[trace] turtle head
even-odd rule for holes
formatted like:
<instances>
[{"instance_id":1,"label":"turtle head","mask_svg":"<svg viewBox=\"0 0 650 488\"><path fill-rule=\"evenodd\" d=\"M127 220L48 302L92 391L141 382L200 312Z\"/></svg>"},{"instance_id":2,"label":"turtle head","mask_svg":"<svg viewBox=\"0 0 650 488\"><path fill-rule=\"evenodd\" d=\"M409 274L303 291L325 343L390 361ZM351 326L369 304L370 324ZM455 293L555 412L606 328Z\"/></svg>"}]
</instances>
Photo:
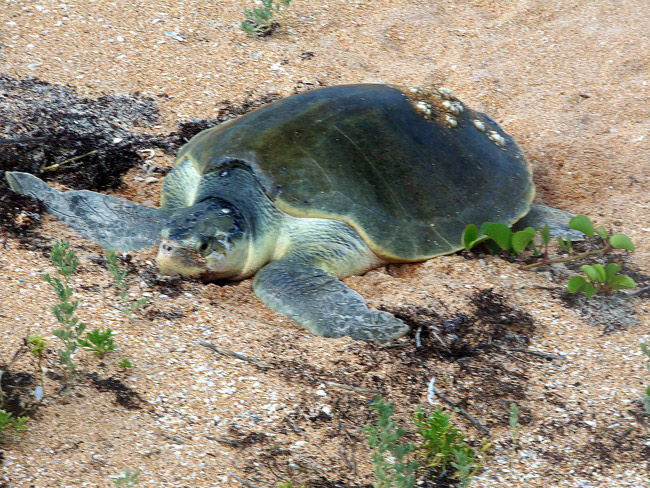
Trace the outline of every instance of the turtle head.
<instances>
[{"instance_id":1,"label":"turtle head","mask_svg":"<svg viewBox=\"0 0 650 488\"><path fill-rule=\"evenodd\" d=\"M157 264L161 273L170 275L177 274L186 277L198 278L205 281L242 278L248 257L248 233L245 220L241 214L232 204L217 198L209 198L189 207L179 209L173 213L169 221L162 230L162 239L157 257Z\"/></svg>"}]
</instances>

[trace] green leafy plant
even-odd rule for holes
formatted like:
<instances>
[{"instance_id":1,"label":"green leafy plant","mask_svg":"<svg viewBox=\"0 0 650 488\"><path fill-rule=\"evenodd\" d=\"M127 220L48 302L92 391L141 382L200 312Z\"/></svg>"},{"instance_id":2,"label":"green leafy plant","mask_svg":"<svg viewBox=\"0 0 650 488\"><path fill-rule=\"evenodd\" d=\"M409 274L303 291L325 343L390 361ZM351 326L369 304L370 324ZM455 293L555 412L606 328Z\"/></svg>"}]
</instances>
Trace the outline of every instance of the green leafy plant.
<instances>
[{"instance_id":1,"label":"green leafy plant","mask_svg":"<svg viewBox=\"0 0 650 488\"><path fill-rule=\"evenodd\" d=\"M425 440L419 450L424 456L427 465L432 468L437 468L444 473L451 465L455 470L454 478L458 479L458 487L468 487L476 473L480 468L482 464L478 456L483 453L489 448L489 444L484 442L482 447L478 452L466 443L464 436L460 431L451 425L450 417L439 408L427 417L419 409L414 419L418 434Z\"/></svg>"},{"instance_id":2,"label":"green leafy plant","mask_svg":"<svg viewBox=\"0 0 650 488\"><path fill-rule=\"evenodd\" d=\"M645 390L642 400L646 413L650 415L650 385ZM640 345L642 351L649 360L650 358L650 346L643 341ZM650 374L650 363L646 363L646 369Z\"/></svg>"},{"instance_id":3,"label":"green leafy plant","mask_svg":"<svg viewBox=\"0 0 650 488\"><path fill-rule=\"evenodd\" d=\"M16 436L21 432L27 429L27 423L28 417L24 416L15 417L12 413L8 412L3 409L0 409L0 435L4 434L5 430L12 429L14 437Z\"/></svg>"},{"instance_id":4,"label":"green leafy plant","mask_svg":"<svg viewBox=\"0 0 650 488\"><path fill-rule=\"evenodd\" d=\"M482 243L487 243L492 250L499 251L504 255L509 251L515 252L513 254L519 255L532 243L537 233L532 227L528 227L521 231L513 232L506 224L486 222L482 225L480 230L473 224L468 225L463 232L462 239L463 244L466 249L470 250ZM539 231L541 235L546 235L549 233L548 226L545 227ZM546 241L546 247L549 241Z\"/></svg>"},{"instance_id":5,"label":"green leafy plant","mask_svg":"<svg viewBox=\"0 0 650 488\"><path fill-rule=\"evenodd\" d=\"M519 418L519 406L515 403L511 403L510 407L510 411L509 422L513 448L516 448L518 440L518 436L520 428L518 424Z\"/></svg>"},{"instance_id":6,"label":"green leafy plant","mask_svg":"<svg viewBox=\"0 0 650 488\"><path fill-rule=\"evenodd\" d=\"M140 470L131 471L127 466L124 473L118 477L112 480L116 487L121 488L132 488L138 484L139 480Z\"/></svg>"},{"instance_id":7,"label":"green leafy plant","mask_svg":"<svg viewBox=\"0 0 650 488\"><path fill-rule=\"evenodd\" d=\"M467 488L482 465L481 456L491 445L483 440L481 448L477 450L466 444L463 433L451 425L450 417L439 408L427 417L420 408L413 419L417 429L417 433L423 440L421 444L414 444L410 442L398 442L406 433L404 429L391 419L395 407L378 395L369 406L378 412L377 426L366 425L364 430L368 435L368 443L373 450L372 457L376 482L372 484L374 488L413 488L415 481L415 474L422 465L416 460L411 460L412 454L416 453L424 457L424 466L434 469L444 476L450 467L454 469L454 477L458 480L457 487Z\"/></svg>"},{"instance_id":8,"label":"green leafy plant","mask_svg":"<svg viewBox=\"0 0 650 488\"><path fill-rule=\"evenodd\" d=\"M506 224L485 222L480 229L472 224L467 226L462 235L462 244L468 251L480 244L484 244L495 253L500 253L504 256L511 254L518 256L524 270L547 264L567 262L581 259L598 254L604 254L616 249L634 251L634 245L627 235L621 234L610 235L601 227L595 227L589 218L583 215L577 215L570 220L569 227L584 234L593 247L596 236L602 240L603 245L585 252L554 259L548 259L548 250L550 243L550 229L548 225L536 230L530 227L514 233ZM598 293L610 293L617 290L635 288L635 282L627 276L618 273L622 266L611 262L605 269L599 264L581 266L586 276L573 276L568 283L568 290L572 293L584 291L589 298ZM559 248L568 253L573 253L573 244L570 237L557 237ZM526 250L539 259L531 264L523 265L522 258Z\"/></svg>"},{"instance_id":9,"label":"green leafy plant","mask_svg":"<svg viewBox=\"0 0 650 488\"><path fill-rule=\"evenodd\" d=\"M605 267L598 263L593 265L584 265L580 267L585 276L576 275L570 278L567 286L569 292L573 293L583 291L589 299L598 293L611 293L617 290L635 288L636 284L632 278L618 273L622 265L615 263L610 263ZM605 242L605 246L579 256L589 255L607 252L611 249L622 249L632 251L636 248L629 237L623 234L616 234L611 236L601 227L595 227L589 218L583 215L579 215L570 220L570 227L581 232L590 238L598 236ZM561 246L566 242L558 241Z\"/></svg>"},{"instance_id":10,"label":"green leafy plant","mask_svg":"<svg viewBox=\"0 0 650 488\"><path fill-rule=\"evenodd\" d=\"M127 274L127 270L118 264L118 259L116 253L113 251L106 251L105 257L107 261L107 267L114 280L115 285L118 289L118 293L122 304L122 310L131 321L133 317L133 314L146 305L146 298L141 298L134 300L130 300L128 297L128 283L126 278Z\"/></svg>"},{"instance_id":11,"label":"green leafy plant","mask_svg":"<svg viewBox=\"0 0 650 488\"><path fill-rule=\"evenodd\" d=\"M134 366L128 358L123 358L117 363L117 367L121 368L122 369L128 369Z\"/></svg>"},{"instance_id":12,"label":"green leafy plant","mask_svg":"<svg viewBox=\"0 0 650 488\"><path fill-rule=\"evenodd\" d=\"M546 263L564 262L579 259L592 255L606 253L613 249L634 250L634 246L631 240L625 234L617 234L610 236L602 227L594 228L593 224L589 218L583 215L577 215L570 220L569 227L580 232L591 238L597 236L603 239L605 246L571 257L551 260L546 260L547 250L550 243L550 229L548 225L536 230L530 226L520 231L514 232L505 224L488 222L483 223L480 230L473 224L467 226L462 235L462 242L465 249L470 250L482 243L491 244L504 253L511 252L519 257L525 250L530 250L534 255L542 258L540 262L527 266L532 268ZM573 252L572 239L558 237L558 243L561 249L567 252Z\"/></svg>"},{"instance_id":13,"label":"green leafy plant","mask_svg":"<svg viewBox=\"0 0 650 488\"><path fill-rule=\"evenodd\" d=\"M30 354L35 357L39 358L43 357L46 345L46 341L44 339L41 335L32 335L28 337L27 341L30 346Z\"/></svg>"},{"instance_id":14,"label":"green leafy plant","mask_svg":"<svg viewBox=\"0 0 650 488\"><path fill-rule=\"evenodd\" d=\"M78 341L87 326L78 320L75 314L78 305L78 301L71 301L73 291L70 285L70 279L76 270L79 264L74 252L70 247L69 241L63 241L59 240L54 246L50 255L50 260L57 268L58 273L62 278L45 274L43 278L54 290L60 302L52 307L52 311L62 328L54 330L53 334L63 342L64 348L58 351L61 362L66 369L68 377L73 376L76 368L73 357L78 347Z\"/></svg>"},{"instance_id":15,"label":"green leafy plant","mask_svg":"<svg viewBox=\"0 0 650 488\"><path fill-rule=\"evenodd\" d=\"M471 483L481 464L476 461L475 452L472 448L466 446L461 448L460 446L453 449L454 459L450 463L456 470L456 477L458 480L457 488L467 488Z\"/></svg>"},{"instance_id":16,"label":"green leafy plant","mask_svg":"<svg viewBox=\"0 0 650 488\"><path fill-rule=\"evenodd\" d=\"M277 18L278 14L282 19L284 15L284 9L288 8L291 0L261 0L261 5L251 10L246 8L243 10L246 20L241 22L240 26L242 30L248 34L253 35L262 36L269 35L278 24Z\"/></svg>"},{"instance_id":17,"label":"green leafy plant","mask_svg":"<svg viewBox=\"0 0 650 488\"><path fill-rule=\"evenodd\" d=\"M606 245L602 248L593 250L588 253L584 253L589 255L607 252L612 249L620 249L634 251L635 247L629 237L624 234L616 234L609 236L605 229L601 227L595 227L589 218L584 215L577 215L570 220L569 226L570 228L581 232L590 238L594 238L596 235L602 239Z\"/></svg>"},{"instance_id":18,"label":"green leafy plant","mask_svg":"<svg viewBox=\"0 0 650 488\"><path fill-rule=\"evenodd\" d=\"M415 414L414 422L418 429L418 433L423 437L424 441L422 445L422 449L426 462L429 467L440 467L441 471L445 471L453 458L452 451L452 447L463 441L463 435L451 425L450 417L440 409L435 410L430 416L426 417L421 409Z\"/></svg>"},{"instance_id":19,"label":"green leafy plant","mask_svg":"<svg viewBox=\"0 0 650 488\"><path fill-rule=\"evenodd\" d=\"M406 433L404 429L396 424L391 418L394 412L394 406L378 395L369 406L378 412L377 426L366 425L364 430L368 435L369 446L373 449L372 460L374 467L374 473L376 482L372 484L374 488L413 488L415 481L415 472L419 466L418 461L409 461L409 456L416 448L411 442L402 443L398 442ZM390 455L392 459L388 460L386 454Z\"/></svg>"},{"instance_id":20,"label":"green leafy plant","mask_svg":"<svg viewBox=\"0 0 650 488\"><path fill-rule=\"evenodd\" d=\"M76 366L73 360L74 355L79 347L93 351L101 358L108 352L116 349L112 336L114 335L110 329L104 330L96 329L83 335L88 326L76 317L78 302L72 300L73 290L70 285L70 281L77 268L79 263L68 241L59 240L52 249L50 260L57 268L58 273L61 277L46 274L42 277L54 290L60 302L51 308L58 322L63 326L52 333L63 342L64 348L58 351L60 360L65 369L68 380L74 377ZM33 354L45 345L41 343L42 339L34 338L34 347L31 348Z\"/></svg>"},{"instance_id":21,"label":"green leafy plant","mask_svg":"<svg viewBox=\"0 0 650 488\"><path fill-rule=\"evenodd\" d=\"M30 354L36 359L40 380L40 387L37 387L35 391L35 395L39 401L42 398L45 385L44 371L42 365L44 357L46 342L41 335L32 335L27 338L26 343L29 349Z\"/></svg>"},{"instance_id":22,"label":"green leafy plant","mask_svg":"<svg viewBox=\"0 0 650 488\"><path fill-rule=\"evenodd\" d=\"M85 339L78 338L78 345L93 352L94 352L101 360L107 352L115 350L116 347L112 338L115 335L109 327L105 330L97 329L87 333Z\"/></svg>"},{"instance_id":23,"label":"green leafy plant","mask_svg":"<svg viewBox=\"0 0 650 488\"><path fill-rule=\"evenodd\" d=\"M580 266L585 276L576 275L569 279L567 287L570 293L583 291L589 299L599 293L611 293L617 290L635 288L636 284L632 278L618 273L622 265L615 263L609 263L605 268L601 264L587 265Z\"/></svg>"},{"instance_id":24,"label":"green leafy plant","mask_svg":"<svg viewBox=\"0 0 650 488\"><path fill-rule=\"evenodd\" d=\"M510 432L512 441L511 452L511 463L517 448L519 435L520 426L518 425L519 419L519 406L515 403L510 403L510 413L509 420Z\"/></svg>"}]
</instances>

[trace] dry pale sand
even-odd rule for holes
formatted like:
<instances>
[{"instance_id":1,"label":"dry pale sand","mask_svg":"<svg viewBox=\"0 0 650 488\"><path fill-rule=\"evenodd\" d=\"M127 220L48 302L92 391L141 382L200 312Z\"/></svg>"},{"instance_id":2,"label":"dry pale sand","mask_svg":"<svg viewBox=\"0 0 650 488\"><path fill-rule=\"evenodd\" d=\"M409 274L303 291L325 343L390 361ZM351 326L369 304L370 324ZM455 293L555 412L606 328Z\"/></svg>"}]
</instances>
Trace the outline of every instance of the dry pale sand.
<instances>
[{"instance_id":1,"label":"dry pale sand","mask_svg":"<svg viewBox=\"0 0 650 488\"><path fill-rule=\"evenodd\" d=\"M419 404L426 405L427 380L435 375L438 387L489 428L492 447L474 487L650 487L650 431L638 400L650 380L638 344L650 334L648 294L624 300L607 310L588 315L562 301L560 292L541 288L563 286L557 273L522 271L514 264L492 257L468 260L458 254L415 265L393 265L345 280L375 307L436 310L444 320L466 316L461 326L490 322L489 314L512 314L510 326L531 339L528 348L560 355L555 361L493 348L460 362L439 357L431 336L417 349L411 336L390 347L312 337L288 319L259 304L248 281L223 286L190 282L143 281L142 276L154 274L153 251L133 252L132 294L149 298L148 312L130 323L117 311L108 273L97 259L101 250L47 216L38 233L47 239L70 237L82 264L75 281L80 317L92 327L109 327L118 332L119 351L101 362L85 352L78 355L79 370L99 377L84 377L72 391L57 393L60 382L47 375L44 401L20 438L3 446L1 487L107 487L126 467L141 470L140 487L277 487L282 480L313 487L360 487L372 482L372 468L362 426L373 418L367 406L372 394L344 389L339 384L385 391L405 425ZM626 259L626 269L647 285L650 231L650 19L647 0L442 1L332 0L324 2L294 0L280 29L266 39L248 37L238 28L245 2L217 1L60 2L4 0L0 9L0 72L15 78L31 77L72 87L83 97L139 92L156 100L160 113L158 133L173 131L180 120L215 118L223 99L238 101L274 92L289 96L297 85L371 82L446 86L471 107L488 113L519 141L534 168L539 201L577 213L585 213L608 229L630 235L638 249ZM54 369L57 341L51 334L57 325L49 309L56 299L40 275L54 270L42 251L5 234L0 252L0 361L7 364L26 336L41 333L49 340L49 370ZM143 201L157 198L159 183L135 167L116 194ZM511 454L507 407L513 401L522 407L522 426L518 452ZM200 339L269 363L267 368L218 354L197 344ZM452 412L453 422L477 443L483 435L461 416ZM23 354L12 366L12 372L37 373L36 363ZM480 319L477 297L502 303ZM129 373L120 373L114 363L125 355L135 364ZM153 165L168 168L173 159L157 150ZM131 397L114 383L96 383L111 376L130 389ZM7 121L0 121L1 137L8 137Z\"/></svg>"}]
</instances>

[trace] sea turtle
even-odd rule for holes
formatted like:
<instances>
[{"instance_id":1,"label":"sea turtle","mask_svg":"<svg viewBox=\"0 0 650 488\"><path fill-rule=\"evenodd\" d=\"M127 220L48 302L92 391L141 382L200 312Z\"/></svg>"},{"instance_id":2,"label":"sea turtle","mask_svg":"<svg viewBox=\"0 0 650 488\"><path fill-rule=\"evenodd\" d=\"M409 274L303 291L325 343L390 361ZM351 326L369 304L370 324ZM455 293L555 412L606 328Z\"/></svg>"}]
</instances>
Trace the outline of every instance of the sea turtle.
<instances>
[{"instance_id":1,"label":"sea turtle","mask_svg":"<svg viewBox=\"0 0 650 488\"><path fill-rule=\"evenodd\" d=\"M164 180L159 208L148 207L98 193L83 191L58 192L28 173L6 172L12 190L41 199L49 212L89 239L108 249L128 251L160 244L157 260L160 272L210 280L241 280L255 275L252 288L258 297L273 309L290 317L315 334L328 337L346 336L379 343L404 335L409 327L388 312L367 309L364 299L338 279L391 262L415 262L460 250L462 232L467 224L490 221L512 224L528 214L526 224L558 220L552 209L531 205L535 193L530 169L518 145L487 115L471 110L444 88L398 88L375 83L322 88L286 98L195 135L179 152L174 168Z\"/></svg>"}]
</instances>

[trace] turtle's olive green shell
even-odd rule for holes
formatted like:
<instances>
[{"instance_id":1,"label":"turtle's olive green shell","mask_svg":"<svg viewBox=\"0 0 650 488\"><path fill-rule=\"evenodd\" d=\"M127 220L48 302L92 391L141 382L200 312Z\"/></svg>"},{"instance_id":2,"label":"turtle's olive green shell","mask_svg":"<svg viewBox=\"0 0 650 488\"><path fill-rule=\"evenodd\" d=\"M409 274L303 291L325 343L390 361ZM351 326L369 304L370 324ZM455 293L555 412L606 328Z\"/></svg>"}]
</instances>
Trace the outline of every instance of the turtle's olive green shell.
<instances>
[{"instance_id":1,"label":"turtle's olive green shell","mask_svg":"<svg viewBox=\"0 0 650 488\"><path fill-rule=\"evenodd\" d=\"M356 229L376 254L390 261L415 261L453 252L461 248L461 233L468 223L480 224L487 221L511 224L527 213L534 193L530 169L515 141L487 116L464 107L447 89L399 89L383 85L351 85L319 89L280 100L237 119L202 132L181 149L177 163L189 159L202 176L244 162L255 172L257 178L280 210L297 217L318 217L342 220Z\"/></svg>"}]
</instances>

